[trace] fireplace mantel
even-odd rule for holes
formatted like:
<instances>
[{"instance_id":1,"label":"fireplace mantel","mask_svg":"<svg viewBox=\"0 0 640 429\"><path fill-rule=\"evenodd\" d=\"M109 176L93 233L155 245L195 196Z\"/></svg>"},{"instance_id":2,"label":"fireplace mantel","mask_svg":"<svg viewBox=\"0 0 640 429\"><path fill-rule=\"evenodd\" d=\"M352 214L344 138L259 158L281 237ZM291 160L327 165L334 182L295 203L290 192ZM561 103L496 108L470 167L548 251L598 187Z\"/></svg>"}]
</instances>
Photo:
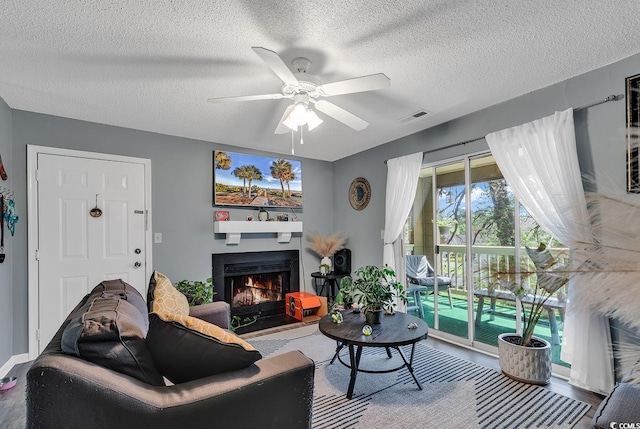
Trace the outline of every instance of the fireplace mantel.
<instances>
[{"instance_id":1,"label":"fireplace mantel","mask_svg":"<svg viewBox=\"0 0 640 429\"><path fill-rule=\"evenodd\" d=\"M277 240L281 243L289 243L293 232L303 232L303 223L299 221L293 222L265 221L216 221L214 224L214 232L219 233L226 234L226 245L239 244L242 233L277 233Z\"/></svg>"}]
</instances>

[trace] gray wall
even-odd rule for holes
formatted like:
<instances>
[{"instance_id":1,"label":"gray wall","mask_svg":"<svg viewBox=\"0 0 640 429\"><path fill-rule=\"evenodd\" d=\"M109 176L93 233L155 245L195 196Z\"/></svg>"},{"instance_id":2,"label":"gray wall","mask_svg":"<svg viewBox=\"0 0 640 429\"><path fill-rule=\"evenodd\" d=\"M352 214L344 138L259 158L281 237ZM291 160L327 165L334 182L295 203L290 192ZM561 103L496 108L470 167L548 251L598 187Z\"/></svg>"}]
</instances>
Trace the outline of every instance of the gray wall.
<instances>
[{"instance_id":1,"label":"gray wall","mask_svg":"<svg viewBox=\"0 0 640 429\"><path fill-rule=\"evenodd\" d=\"M640 73L640 55L636 55L611 65L466 116L430 129L405 137L338 161L334 163L334 184L335 228L341 230L348 231L355 267L367 264L382 264L383 246L379 233L384 227L384 215L386 176L386 167L384 160L417 152L427 151L484 136L492 132L518 125L573 107L580 107L600 100L612 94L625 94L625 77ZM582 172L594 175L600 187L606 182L614 186L615 192L624 193L625 185L625 101L615 101L578 111L574 115L579 156ZM351 181L358 176L362 176L370 180L372 191L371 203L364 211L356 212L348 205L347 192ZM425 158L426 163L442 160L462 154L489 149L484 139L477 142L428 154Z\"/></svg>"},{"instance_id":2,"label":"gray wall","mask_svg":"<svg viewBox=\"0 0 640 429\"><path fill-rule=\"evenodd\" d=\"M13 292L14 286L12 280L12 262L16 259L13 257L12 246L13 241L5 226L5 241L4 246L5 260L0 266L0 368L13 354L12 338L13 318ZM0 180L0 186L7 188L12 189L13 176L14 172L12 168L12 127L11 120L12 114L11 110L4 101L0 98L0 152L8 179L7 181Z\"/></svg>"},{"instance_id":3,"label":"gray wall","mask_svg":"<svg viewBox=\"0 0 640 429\"><path fill-rule=\"evenodd\" d=\"M214 149L239 150L230 146L180 138L22 111L13 110L13 139L14 165L17 172L14 183L18 193L17 204L22 208L19 228L22 234L15 240L15 251L21 262L15 266L14 279L14 301L13 336L14 354L26 352L28 348L27 319L26 160L26 145L29 144L147 158L152 162L152 213L153 231L163 233L163 244L153 244L153 267L175 281L183 279L199 280L211 277L211 253L291 249L302 248L303 262L307 290L311 291L310 272L317 271L318 257L308 252L304 240L294 234L289 244L278 244L275 234L244 235L238 246L227 246L223 236L213 236L212 181L212 153ZM333 223L332 186L333 168L330 162L302 159L304 207L297 216L303 221L305 231L331 232ZM236 208L229 210L232 219L245 219L248 213L256 214L257 210Z\"/></svg>"}]
</instances>

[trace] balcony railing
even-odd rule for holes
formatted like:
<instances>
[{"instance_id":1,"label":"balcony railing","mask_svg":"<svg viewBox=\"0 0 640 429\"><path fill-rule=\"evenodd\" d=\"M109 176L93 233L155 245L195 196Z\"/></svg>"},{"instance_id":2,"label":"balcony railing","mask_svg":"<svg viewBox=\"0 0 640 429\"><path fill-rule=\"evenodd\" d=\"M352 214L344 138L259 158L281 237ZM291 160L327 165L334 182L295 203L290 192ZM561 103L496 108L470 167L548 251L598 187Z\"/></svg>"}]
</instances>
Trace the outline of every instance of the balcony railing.
<instances>
[{"instance_id":1,"label":"balcony railing","mask_svg":"<svg viewBox=\"0 0 640 429\"><path fill-rule=\"evenodd\" d=\"M482 293L472 293L484 289L490 289L489 284L495 289L503 289L497 283L497 273L533 272L533 274L521 276L522 285L531 290L535 289L536 276L534 267L524 248L519 251L521 265L519 271L515 265L516 248L507 246L472 246L472 261L471 265L473 272L470 277L471 285L467 282L467 247L463 245L439 245L440 252L434 263L437 267L438 275L451 278L452 304L446 294L437 294L438 304L436 308L434 301L427 298L422 301L426 322L440 331L457 337L468 338L468 324L473 323L473 342L497 347L497 334L515 331L517 323L517 305L514 298L506 296L499 292L495 295L497 299L494 303L483 298L484 308L480 305L480 297ZM564 313L557 308L553 311L545 311L536 327L536 335L551 342L554 349L553 363L565 366L569 364L560 360L559 350L563 333L562 323ZM563 263L568 261L568 248L549 248L553 255ZM557 293L555 294L551 303L560 301ZM473 310L473 319L470 320L469 307Z\"/></svg>"},{"instance_id":2,"label":"balcony railing","mask_svg":"<svg viewBox=\"0 0 640 429\"><path fill-rule=\"evenodd\" d=\"M497 281L497 274L511 273L515 275L517 271L523 272L534 269L524 247L520 249L520 269L517 270L515 262L515 247L509 246L472 246L472 252L473 282L472 289L488 288L492 287L499 288ZM437 263L441 276L450 277L452 288L466 292L468 287L466 271L467 263L467 249L465 245L439 245L440 253ZM568 248L549 248L551 252L564 263L568 257ZM536 278L534 274L530 276L522 276L521 280L526 288L534 287Z\"/></svg>"}]
</instances>

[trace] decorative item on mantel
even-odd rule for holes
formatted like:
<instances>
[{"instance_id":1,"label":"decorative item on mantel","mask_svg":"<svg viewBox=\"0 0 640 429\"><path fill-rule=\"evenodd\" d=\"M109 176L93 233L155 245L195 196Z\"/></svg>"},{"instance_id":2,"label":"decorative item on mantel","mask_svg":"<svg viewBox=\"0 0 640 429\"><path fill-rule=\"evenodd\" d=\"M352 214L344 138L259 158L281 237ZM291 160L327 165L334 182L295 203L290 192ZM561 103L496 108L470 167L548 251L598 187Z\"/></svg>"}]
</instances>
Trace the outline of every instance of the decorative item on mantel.
<instances>
[{"instance_id":1,"label":"decorative item on mantel","mask_svg":"<svg viewBox=\"0 0 640 429\"><path fill-rule=\"evenodd\" d=\"M215 221L229 221L230 219L229 212L227 211L219 211L219 210L214 212L215 216Z\"/></svg>"},{"instance_id":2,"label":"decorative item on mantel","mask_svg":"<svg viewBox=\"0 0 640 429\"><path fill-rule=\"evenodd\" d=\"M309 244L309 248L322 257L319 268L321 274L326 275L332 271L332 263L330 257L338 251L344 248L346 239L342 235L341 233L334 233L325 237L316 232L311 232L307 237Z\"/></svg>"},{"instance_id":3,"label":"decorative item on mantel","mask_svg":"<svg viewBox=\"0 0 640 429\"><path fill-rule=\"evenodd\" d=\"M261 207L259 211L258 217L259 221L267 221L269 216L267 211L265 209Z\"/></svg>"}]
</instances>

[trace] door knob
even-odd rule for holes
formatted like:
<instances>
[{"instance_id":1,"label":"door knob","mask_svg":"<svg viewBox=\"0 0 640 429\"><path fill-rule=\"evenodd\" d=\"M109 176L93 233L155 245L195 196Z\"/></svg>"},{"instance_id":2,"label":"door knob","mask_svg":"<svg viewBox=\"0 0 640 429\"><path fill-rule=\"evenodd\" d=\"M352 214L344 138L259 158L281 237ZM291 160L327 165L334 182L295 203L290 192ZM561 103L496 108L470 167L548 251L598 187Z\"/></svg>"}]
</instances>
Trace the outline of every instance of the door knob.
<instances>
[{"instance_id":1,"label":"door knob","mask_svg":"<svg viewBox=\"0 0 640 429\"><path fill-rule=\"evenodd\" d=\"M139 254L141 253L141 249L139 248L137 248L134 250L135 254Z\"/></svg>"},{"instance_id":2,"label":"door knob","mask_svg":"<svg viewBox=\"0 0 640 429\"><path fill-rule=\"evenodd\" d=\"M141 265L141 262L137 261L134 264L134 268L136 268L136 269L140 267L141 267L142 263Z\"/></svg>"}]
</instances>

